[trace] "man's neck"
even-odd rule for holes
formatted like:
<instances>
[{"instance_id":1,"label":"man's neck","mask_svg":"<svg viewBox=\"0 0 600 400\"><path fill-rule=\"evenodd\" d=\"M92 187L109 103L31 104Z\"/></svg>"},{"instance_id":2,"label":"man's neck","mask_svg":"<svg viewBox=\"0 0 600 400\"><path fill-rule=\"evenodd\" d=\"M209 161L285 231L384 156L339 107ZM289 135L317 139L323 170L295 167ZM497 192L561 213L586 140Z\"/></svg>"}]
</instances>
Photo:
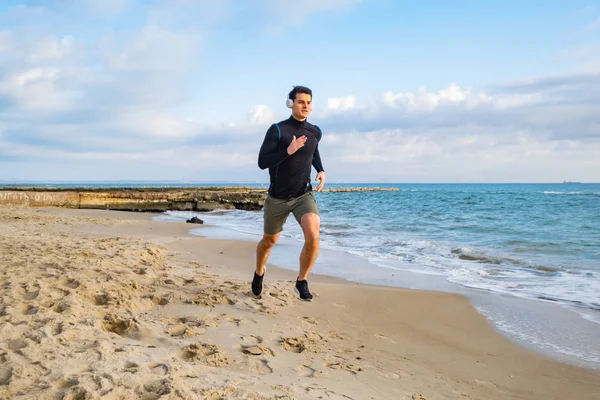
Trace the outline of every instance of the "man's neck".
<instances>
[{"instance_id":1,"label":"man's neck","mask_svg":"<svg viewBox=\"0 0 600 400\"><path fill-rule=\"evenodd\" d=\"M291 117L297 121L299 122L303 122L307 119L306 118L298 117L292 113Z\"/></svg>"}]
</instances>

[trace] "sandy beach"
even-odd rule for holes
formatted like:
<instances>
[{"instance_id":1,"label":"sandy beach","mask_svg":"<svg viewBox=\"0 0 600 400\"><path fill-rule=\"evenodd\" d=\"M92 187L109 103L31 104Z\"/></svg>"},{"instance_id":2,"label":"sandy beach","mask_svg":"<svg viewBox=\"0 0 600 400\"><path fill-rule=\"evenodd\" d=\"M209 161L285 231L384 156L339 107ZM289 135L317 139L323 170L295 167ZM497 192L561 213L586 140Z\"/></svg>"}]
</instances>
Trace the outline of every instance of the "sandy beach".
<instances>
[{"instance_id":1,"label":"sandy beach","mask_svg":"<svg viewBox=\"0 0 600 400\"><path fill-rule=\"evenodd\" d=\"M151 214L48 208L0 207L0 399L362 399L560 399L587 400L600 399L600 372L557 362L521 347L497 333L464 297L452 294L371 286L315 275L309 277L315 300L309 303L298 300L293 291L294 272L268 265L263 296L257 300L250 293L255 243L208 239L188 234L191 224L153 221Z\"/></svg>"}]
</instances>

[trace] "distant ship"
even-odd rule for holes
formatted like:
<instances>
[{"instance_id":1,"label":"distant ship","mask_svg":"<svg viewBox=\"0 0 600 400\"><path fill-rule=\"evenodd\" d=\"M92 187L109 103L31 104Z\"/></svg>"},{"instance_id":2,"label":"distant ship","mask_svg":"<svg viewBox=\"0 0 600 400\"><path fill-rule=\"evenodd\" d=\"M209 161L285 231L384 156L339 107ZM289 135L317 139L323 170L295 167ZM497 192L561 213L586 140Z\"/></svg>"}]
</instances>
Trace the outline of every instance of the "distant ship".
<instances>
[{"instance_id":1,"label":"distant ship","mask_svg":"<svg viewBox=\"0 0 600 400\"><path fill-rule=\"evenodd\" d=\"M581 182L571 181L563 181L563 184L581 184Z\"/></svg>"}]
</instances>

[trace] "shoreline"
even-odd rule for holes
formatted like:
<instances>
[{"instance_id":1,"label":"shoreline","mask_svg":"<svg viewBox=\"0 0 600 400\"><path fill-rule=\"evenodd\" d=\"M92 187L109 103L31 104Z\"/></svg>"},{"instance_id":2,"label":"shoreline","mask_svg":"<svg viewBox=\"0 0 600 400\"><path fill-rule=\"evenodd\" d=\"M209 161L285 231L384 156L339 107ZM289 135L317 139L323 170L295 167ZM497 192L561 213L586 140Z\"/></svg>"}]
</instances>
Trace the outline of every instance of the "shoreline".
<instances>
[{"instance_id":1,"label":"shoreline","mask_svg":"<svg viewBox=\"0 0 600 400\"><path fill-rule=\"evenodd\" d=\"M442 275L432 275L397 269L389 269L372 263L358 255L349 254L339 250L322 247L316 264L312 274L340 279L346 282L368 284L375 286L436 291L463 295L468 298L475 310L487 319L498 333L523 347L558 361L581 367L600 370L600 354L595 343L600 332L600 327L596 321L588 319L581 311L559 303L524 297L509 293L502 293L484 289L470 287L449 281ZM255 244L261 239L253 233L239 231L232 228L206 223L199 227L189 226L192 235L219 240L238 240ZM269 264L276 265L294 265L290 268L282 267L287 270L296 270L297 259L301 246L301 242L288 237L282 237L271 253ZM151 219L157 221L178 222L167 218L161 213ZM574 330L577 335L578 344L574 345L563 338L572 336Z\"/></svg>"},{"instance_id":2,"label":"shoreline","mask_svg":"<svg viewBox=\"0 0 600 400\"><path fill-rule=\"evenodd\" d=\"M328 398L421 399L527 399L600 398L600 372L557 362L525 349L499 334L465 297L450 293L375 286L315 275L310 281L316 300L307 304L291 296L294 271L268 266L263 299L257 300L248 296L255 244L237 241L208 239L190 234L189 224L153 221L152 215L108 211L43 208L38 210L16 209L17 222L0 211L6 234L3 238L9 246L11 238L29 243L52 240L62 244L59 252L41 243L42 249L58 262L66 255L66 260L87 260L85 265L99 262L125 280L135 280L137 288L129 286L125 293L136 296L148 287L150 299L121 303L135 315L137 327L120 325L124 330L113 328L114 342L124 351L103 353L104 345L109 351L112 345L97 332L73 323L86 334L94 333L100 344L100 359L93 364L94 371L104 371L122 364L134 377L141 373L144 382L150 377L158 378L139 386L141 381L123 382L121 377L107 372L113 381L111 392L134 390L159 392L170 384L166 398L178 398L175 388L188 390L194 396L210 394L207 384L231 398L242 398L244 391L260 394L259 399ZM26 321L17 325L21 329L31 326L50 304L39 302L37 314L17 315L14 311L31 301L28 287L24 301L4 308L0 316ZM7 362L19 362L16 351L33 358L32 352L48 339L29 343L11 340L0 354ZM82 284L71 292L80 292L89 274L104 273L77 267L64 272L75 275ZM77 383L52 389L67 392L71 390L93 390L84 385L86 372L70 372L77 374ZM91 256L100 237L114 242L114 249L103 245L107 254L98 259ZM75 332L66 324L54 334L68 342L75 339ZM158 351L173 345L187 349L180 358ZM91 274L87 290L110 289L119 282L107 282L95 288ZM112 302L96 297L95 310L110 309ZM181 346L191 340L214 349L205 354L197 347ZM21 290L13 276L4 279L15 295ZM41 295L54 281L46 281L40 268ZM150 259L136 250L139 246L159 255ZM151 343L155 350L137 351L138 343ZM63 303L51 303L62 313L48 315L62 319ZM16 245L13 257L26 255ZM58 351L53 342L46 351ZM142 367L150 359L149 372ZM7 338L17 332L3 331ZM102 310L104 320L112 314ZM82 256L68 251L83 251ZM77 302L73 300L72 309L76 310Z\"/></svg>"}]
</instances>

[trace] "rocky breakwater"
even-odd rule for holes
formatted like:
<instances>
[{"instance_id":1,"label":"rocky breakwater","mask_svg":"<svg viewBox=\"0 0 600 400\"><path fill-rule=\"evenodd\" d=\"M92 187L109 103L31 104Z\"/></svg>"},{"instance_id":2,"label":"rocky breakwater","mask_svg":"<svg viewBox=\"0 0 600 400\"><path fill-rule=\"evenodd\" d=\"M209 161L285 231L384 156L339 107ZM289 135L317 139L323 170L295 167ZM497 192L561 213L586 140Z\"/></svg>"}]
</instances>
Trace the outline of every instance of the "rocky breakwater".
<instances>
[{"instance_id":1,"label":"rocky breakwater","mask_svg":"<svg viewBox=\"0 0 600 400\"><path fill-rule=\"evenodd\" d=\"M25 206L37 207L50 206L89 209L104 209L130 211L162 212L167 210L190 211L209 211L217 209L231 209L258 210L262 209L266 195L266 189L258 189L246 187L151 188L53 188L31 187L17 187L13 188L0 188L0 205Z\"/></svg>"}]
</instances>

